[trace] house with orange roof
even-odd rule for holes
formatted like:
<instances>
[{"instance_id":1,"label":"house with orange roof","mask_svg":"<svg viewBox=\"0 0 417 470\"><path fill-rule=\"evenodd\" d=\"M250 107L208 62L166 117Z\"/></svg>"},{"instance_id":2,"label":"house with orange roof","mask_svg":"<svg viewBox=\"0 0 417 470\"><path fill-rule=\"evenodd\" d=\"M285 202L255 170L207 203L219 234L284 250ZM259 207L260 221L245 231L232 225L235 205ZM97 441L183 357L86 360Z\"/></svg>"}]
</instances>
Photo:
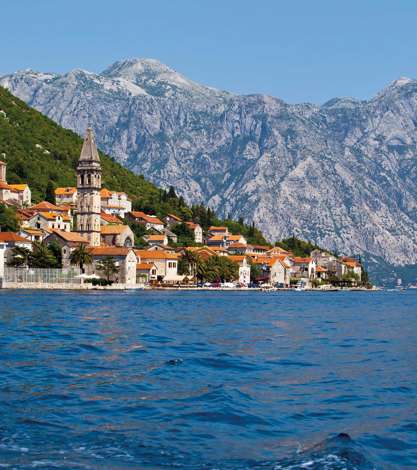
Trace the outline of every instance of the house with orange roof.
<instances>
[{"instance_id":1,"label":"house with orange roof","mask_svg":"<svg viewBox=\"0 0 417 470\"><path fill-rule=\"evenodd\" d=\"M195 243L203 244L203 231L201 226L200 225L190 221L185 223L189 229L193 232L194 236L194 239Z\"/></svg>"},{"instance_id":2,"label":"house with orange roof","mask_svg":"<svg viewBox=\"0 0 417 470\"><path fill-rule=\"evenodd\" d=\"M107 225L102 225L100 229L101 239L101 244L106 246L129 247L134 247L134 233L128 225L120 224L109 224Z\"/></svg>"},{"instance_id":3,"label":"house with orange roof","mask_svg":"<svg viewBox=\"0 0 417 470\"><path fill-rule=\"evenodd\" d=\"M162 233L164 229L164 224L157 216L153 215L148 215L141 211L131 211L125 215L131 221L145 226L146 230L154 230L158 232Z\"/></svg>"},{"instance_id":4,"label":"house with orange roof","mask_svg":"<svg viewBox=\"0 0 417 470\"><path fill-rule=\"evenodd\" d=\"M76 206L77 202L77 195L78 197L77 188L75 187L59 187L54 190L55 197L55 201L56 205L65 205Z\"/></svg>"},{"instance_id":5,"label":"house with orange roof","mask_svg":"<svg viewBox=\"0 0 417 470\"><path fill-rule=\"evenodd\" d=\"M32 243L28 240L13 232L0 232L0 242L2 254L1 255L5 263L7 263L11 261L13 257L13 251L15 247L19 247L29 249L27 250L32 250Z\"/></svg>"},{"instance_id":6,"label":"house with orange roof","mask_svg":"<svg viewBox=\"0 0 417 470\"><path fill-rule=\"evenodd\" d=\"M87 266L86 269L87 274L95 274L102 277L103 273L98 269L100 262L109 257L113 258L118 269L118 273L112 276L112 280L117 283L125 284L131 286L136 285L136 268L138 263L140 262L133 249L128 247L108 246L100 246L98 247L90 247L90 252L93 260L92 264Z\"/></svg>"},{"instance_id":7,"label":"house with orange roof","mask_svg":"<svg viewBox=\"0 0 417 470\"><path fill-rule=\"evenodd\" d=\"M33 216L26 221L25 225L36 229L40 229L45 231L49 231L53 229L57 229L69 232L71 230L72 218L65 213L60 213L44 211L36 211Z\"/></svg>"},{"instance_id":8,"label":"house with orange roof","mask_svg":"<svg viewBox=\"0 0 417 470\"><path fill-rule=\"evenodd\" d=\"M154 263L150 262L142 262L137 264L136 268L137 284L146 284L152 281L157 281L157 268Z\"/></svg>"},{"instance_id":9,"label":"house with orange roof","mask_svg":"<svg viewBox=\"0 0 417 470\"><path fill-rule=\"evenodd\" d=\"M167 246L168 244L168 237L164 234L158 235L160 234L156 235L146 235L142 238L151 246L158 245L162 245Z\"/></svg>"},{"instance_id":10,"label":"house with orange roof","mask_svg":"<svg viewBox=\"0 0 417 470\"><path fill-rule=\"evenodd\" d=\"M27 184L8 184L6 174L7 166L6 162L0 160L0 202L6 202L14 206L23 207L30 206L31 202L31 190Z\"/></svg>"},{"instance_id":11,"label":"house with orange roof","mask_svg":"<svg viewBox=\"0 0 417 470\"><path fill-rule=\"evenodd\" d=\"M88 246L90 241L77 232L72 232L64 231L57 229L52 229L48 235L44 238L43 243L47 245L53 242L57 244L61 248L62 260L62 265L64 269L70 266L70 259L71 253L81 245Z\"/></svg>"},{"instance_id":12,"label":"house with orange roof","mask_svg":"<svg viewBox=\"0 0 417 470\"><path fill-rule=\"evenodd\" d=\"M229 235L228 228L223 226L210 226L208 230L210 236L218 235L222 235L225 236Z\"/></svg>"},{"instance_id":13,"label":"house with orange roof","mask_svg":"<svg viewBox=\"0 0 417 470\"><path fill-rule=\"evenodd\" d=\"M167 215L164 219L165 224L169 227L171 228L177 224L179 224L183 222L182 219L174 214L170 213L172 214L167 214Z\"/></svg>"},{"instance_id":14,"label":"house with orange roof","mask_svg":"<svg viewBox=\"0 0 417 470\"><path fill-rule=\"evenodd\" d=\"M23 227L19 230L18 235L32 242L40 242L49 234L40 229L36 229L29 227Z\"/></svg>"},{"instance_id":15,"label":"house with orange roof","mask_svg":"<svg viewBox=\"0 0 417 470\"><path fill-rule=\"evenodd\" d=\"M132 210L132 202L129 198L127 194L123 192L111 191L107 189L102 188L100 192L101 202L101 207L102 211L111 214L124 218L126 214Z\"/></svg>"},{"instance_id":16,"label":"house with orange roof","mask_svg":"<svg viewBox=\"0 0 417 470\"><path fill-rule=\"evenodd\" d=\"M153 263L156 268L156 280L160 282L171 283L181 282L184 278L184 276L178 275L178 260L180 255L178 253L170 252L163 250L135 250L135 253L140 263Z\"/></svg>"},{"instance_id":17,"label":"house with orange roof","mask_svg":"<svg viewBox=\"0 0 417 470\"><path fill-rule=\"evenodd\" d=\"M257 265L261 267L262 273L261 277L256 281L264 282L273 285L278 285L282 287L287 287L290 285L290 281L291 267L285 260L280 257L262 256L258 256L252 259L252 263Z\"/></svg>"},{"instance_id":18,"label":"house with orange roof","mask_svg":"<svg viewBox=\"0 0 417 470\"><path fill-rule=\"evenodd\" d=\"M185 251L189 251L197 254L201 259L205 261L212 256L218 256L218 252L206 246L199 247L194 246L190 247L183 247L179 249L178 248L178 253L182 254L181 255L185 253Z\"/></svg>"},{"instance_id":19,"label":"house with orange roof","mask_svg":"<svg viewBox=\"0 0 417 470\"><path fill-rule=\"evenodd\" d=\"M117 216L112 214L108 214L104 212L101 212L100 217L100 223L101 225L118 224L123 224L123 221L118 217Z\"/></svg>"},{"instance_id":20,"label":"house with orange roof","mask_svg":"<svg viewBox=\"0 0 417 470\"><path fill-rule=\"evenodd\" d=\"M311 280L316 278L316 269L317 265L315 260L311 257L290 257L291 267L291 277L295 279L302 280L308 285Z\"/></svg>"}]
</instances>

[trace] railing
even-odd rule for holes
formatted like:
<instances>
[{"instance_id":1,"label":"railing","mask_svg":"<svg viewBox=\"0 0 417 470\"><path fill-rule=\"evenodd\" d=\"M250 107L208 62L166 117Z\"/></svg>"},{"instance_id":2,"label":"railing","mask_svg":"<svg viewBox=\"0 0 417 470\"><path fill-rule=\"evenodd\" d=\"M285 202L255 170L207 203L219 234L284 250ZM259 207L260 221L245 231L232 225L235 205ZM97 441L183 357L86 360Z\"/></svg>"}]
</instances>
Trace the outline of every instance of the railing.
<instances>
[{"instance_id":1,"label":"railing","mask_svg":"<svg viewBox=\"0 0 417 470\"><path fill-rule=\"evenodd\" d=\"M81 284L80 269L73 267L65 269L47 268L25 268L5 267L3 283L53 284Z\"/></svg>"}]
</instances>

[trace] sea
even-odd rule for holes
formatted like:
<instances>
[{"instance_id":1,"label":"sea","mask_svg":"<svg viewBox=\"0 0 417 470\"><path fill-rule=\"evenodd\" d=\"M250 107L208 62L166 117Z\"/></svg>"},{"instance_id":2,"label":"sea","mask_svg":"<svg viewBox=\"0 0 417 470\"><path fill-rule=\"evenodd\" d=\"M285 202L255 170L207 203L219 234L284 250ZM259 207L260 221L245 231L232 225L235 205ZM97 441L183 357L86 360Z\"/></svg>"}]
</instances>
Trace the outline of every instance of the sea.
<instances>
[{"instance_id":1,"label":"sea","mask_svg":"<svg viewBox=\"0 0 417 470\"><path fill-rule=\"evenodd\" d=\"M417 469L417 291L369 292L265 292L91 291L87 292L0 290L0 468L32 469L276 469Z\"/></svg>"}]
</instances>

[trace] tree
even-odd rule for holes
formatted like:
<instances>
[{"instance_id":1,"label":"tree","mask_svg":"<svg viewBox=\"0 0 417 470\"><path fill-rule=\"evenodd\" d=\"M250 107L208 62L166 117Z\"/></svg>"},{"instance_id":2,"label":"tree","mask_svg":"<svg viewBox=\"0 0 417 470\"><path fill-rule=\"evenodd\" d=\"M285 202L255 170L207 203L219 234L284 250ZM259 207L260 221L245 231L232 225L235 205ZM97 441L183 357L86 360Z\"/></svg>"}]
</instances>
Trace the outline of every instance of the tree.
<instances>
[{"instance_id":1,"label":"tree","mask_svg":"<svg viewBox=\"0 0 417 470\"><path fill-rule=\"evenodd\" d=\"M51 203L55 203L55 188L54 184L52 180L49 180L46 188L45 195L45 200Z\"/></svg>"},{"instance_id":2,"label":"tree","mask_svg":"<svg viewBox=\"0 0 417 470\"><path fill-rule=\"evenodd\" d=\"M29 266L35 268L50 268L57 267L58 262L54 255L47 246L39 242L33 242L33 249L29 257Z\"/></svg>"},{"instance_id":3,"label":"tree","mask_svg":"<svg viewBox=\"0 0 417 470\"><path fill-rule=\"evenodd\" d=\"M19 228L18 222L17 221L15 209L7 206L3 204L0 204L0 231L6 231L17 232Z\"/></svg>"},{"instance_id":4,"label":"tree","mask_svg":"<svg viewBox=\"0 0 417 470\"><path fill-rule=\"evenodd\" d=\"M92 256L88 248L85 244L80 244L79 247L74 250L70 255L70 263L73 265L77 265L79 266L82 273L84 273L84 266L92 263Z\"/></svg>"},{"instance_id":5,"label":"tree","mask_svg":"<svg viewBox=\"0 0 417 470\"><path fill-rule=\"evenodd\" d=\"M119 267L117 266L115 261L113 257L108 256L108 257L103 258L98 264L97 262L97 270L103 272L106 277L107 282L110 283L110 281L111 277L119 271Z\"/></svg>"},{"instance_id":6,"label":"tree","mask_svg":"<svg viewBox=\"0 0 417 470\"><path fill-rule=\"evenodd\" d=\"M255 282L261 277L263 273L262 269L260 265L253 263L250 259L250 267L251 269L250 274L250 278L251 282Z\"/></svg>"},{"instance_id":7,"label":"tree","mask_svg":"<svg viewBox=\"0 0 417 470\"><path fill-rule=\"evenodd\" d=\"M31 251L28 249L24 247L19 246L15 246L12 251L11 258L12 259L8 262L8 266L19 267L29 266L29 260L31 255Z\"/></svg>"},{"instance_id":8,"label":"tree","mask_svg":"<svg viewBox=\"0 0 417 470\"><path fill-rule=\"evenodd\" d=\"M202 263L201 257L196 253L190 250L185 250L179 261L178 269L180 274L189 275L196 277L197 275L198 265Z\"/></svg>"},{"instance_id":9,"label":"tree","mask_svg":"<svg viewBox=\"0 0 417 470\"><path fill-rule=\"evenodd\" d=\"M175 225L172 229L173 232L177 235L178 239L178 244L182 246L193 246L195 245L194 234L192 230L185 224L184 223L180 223Z\"/></svg>"},{"instance_id":10,"label":"tree","mask_svg":"<svg viewBox=\"0 0 417 470\"><path fill-rule=\"evenodd\" d=\"M55 258L56 260L56 267L62 267L62 251L60 245L55 241L53 241L48 244L48 248Z\"/></svg>"},{"instance_id":11,"label":"tree","mask_svg":"<svg viewBox=\"0 0 417 470\"><path fill-rule=\"evenodd\" d=\"M200 272L203 274L202 279L211 282L226 282L235 280L238 278L239 268L238 264L232 261L228 257L222 256L213 256L208 259L200 269Z\"/></svg>"}]
</instances>

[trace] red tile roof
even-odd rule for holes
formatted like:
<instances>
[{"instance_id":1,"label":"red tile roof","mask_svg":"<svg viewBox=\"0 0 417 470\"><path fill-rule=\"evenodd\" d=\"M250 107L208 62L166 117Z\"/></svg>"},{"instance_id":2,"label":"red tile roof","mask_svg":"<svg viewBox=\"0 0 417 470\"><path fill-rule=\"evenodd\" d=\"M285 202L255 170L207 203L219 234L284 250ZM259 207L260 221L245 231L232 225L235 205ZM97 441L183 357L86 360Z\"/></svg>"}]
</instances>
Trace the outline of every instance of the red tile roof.
<instances>
[{"instance_id":1,"label":"red tile roof","mask_svg":"<svg viewBox=\"0 0 417 470\"><path fill-rule=\"evenodd\" d=\"M20 236L16 233L12 232L0 232L0 242L18 242L31 243L28 240Z\"/></svg>"}]
</instances>

